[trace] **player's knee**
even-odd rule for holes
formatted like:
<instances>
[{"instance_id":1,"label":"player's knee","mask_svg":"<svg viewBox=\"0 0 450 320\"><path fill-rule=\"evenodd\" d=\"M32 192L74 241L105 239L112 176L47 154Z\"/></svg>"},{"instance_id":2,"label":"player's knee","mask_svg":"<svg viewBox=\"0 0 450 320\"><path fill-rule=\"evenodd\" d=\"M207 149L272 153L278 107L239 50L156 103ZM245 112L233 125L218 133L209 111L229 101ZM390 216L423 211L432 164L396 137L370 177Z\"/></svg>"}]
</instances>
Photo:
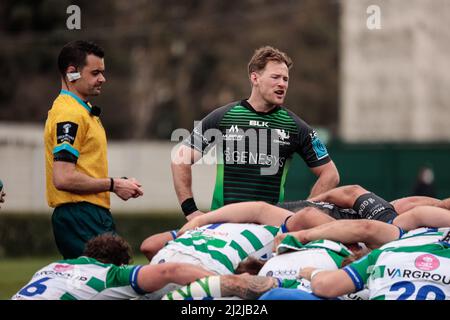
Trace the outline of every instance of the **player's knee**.
<instances>
[{"instance_id":1,"label":"player's knee","mask_svg":"<svg viewBox=\"0 0 450 320\"><path fill-rule=\"evenodd\" d=\"M329 222L335 220L332 218L327 214L323 211L317 208L313 207L308 207L304 209L303 209L302 213L303 219L311 224L314 224L319 221L323 223ZM322 220L326 219L325 220L325 221Z\"/></svg>"},{"instance_id":2,"label":"player's knee","mask_svg":"<svg viewBox=\"0 0 450 320\"><path fill-rule=\"evenodd\" d=\"M400 215L397 216L392 222L392 224L404 230L410 230L418 227L422 225L420 219L421 215L420 210L421 212L424 208L419 206L405 212Z\"/></svg>"},{"instance_id":3,"label":"player's knee","mask_svg":"<svg viewBox=\"0 0 450 320\"><path fill-rule=\"evenodd\" d=\"M321 211L316 208L312 207L307 207L303 209L302 210L302 216L305 218L313 218Z\"/></svg>"}]
</instances>

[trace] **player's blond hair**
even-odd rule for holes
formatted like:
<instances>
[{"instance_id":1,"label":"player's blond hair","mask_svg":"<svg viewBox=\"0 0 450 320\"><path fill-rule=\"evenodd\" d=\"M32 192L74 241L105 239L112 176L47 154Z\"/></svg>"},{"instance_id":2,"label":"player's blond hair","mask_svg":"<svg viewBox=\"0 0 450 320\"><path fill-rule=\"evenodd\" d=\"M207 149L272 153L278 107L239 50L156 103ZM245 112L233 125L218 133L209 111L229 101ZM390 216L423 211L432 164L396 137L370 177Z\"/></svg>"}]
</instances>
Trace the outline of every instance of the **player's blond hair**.
<instances>
[{"instance_id":1,"label":"player's blond hair","mask_svg":"<svg viewBox=\"0 0 450 320\"><path fill-rule=\"evenodd\" d=\"M289 70L292 67L293 63L290 57L285 53L273 47L269 46L264 46L256 49L248 65L248 72L249 76L252 72L257 72L263 70L266 66L269 61L273 61L281 63L285 63Z\"/></svg>"}]
</instances>

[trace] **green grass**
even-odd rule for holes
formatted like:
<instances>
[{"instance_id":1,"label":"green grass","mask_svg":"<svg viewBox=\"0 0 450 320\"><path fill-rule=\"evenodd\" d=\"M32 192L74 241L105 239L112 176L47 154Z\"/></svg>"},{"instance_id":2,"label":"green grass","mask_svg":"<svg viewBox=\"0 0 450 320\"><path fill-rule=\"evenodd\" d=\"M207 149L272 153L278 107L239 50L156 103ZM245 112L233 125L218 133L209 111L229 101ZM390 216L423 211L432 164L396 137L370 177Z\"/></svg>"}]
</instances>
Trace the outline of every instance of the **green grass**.
<instances>
[{"instance_id":1,"label":"green grass","mask_svg":"<svg viewBox=\"0 0 450 320\"><path fill-rule=\"evenodd\" d=\"M29 282L34 273L44 266L50 263L62 259L59 257L29 257L25 258L0 258L0 300L4 300L9 299L26 284ZM144 264L148 263L147 259L143 256L136 256L133 263L136 264Z\"/></svg>"}]
</instances>

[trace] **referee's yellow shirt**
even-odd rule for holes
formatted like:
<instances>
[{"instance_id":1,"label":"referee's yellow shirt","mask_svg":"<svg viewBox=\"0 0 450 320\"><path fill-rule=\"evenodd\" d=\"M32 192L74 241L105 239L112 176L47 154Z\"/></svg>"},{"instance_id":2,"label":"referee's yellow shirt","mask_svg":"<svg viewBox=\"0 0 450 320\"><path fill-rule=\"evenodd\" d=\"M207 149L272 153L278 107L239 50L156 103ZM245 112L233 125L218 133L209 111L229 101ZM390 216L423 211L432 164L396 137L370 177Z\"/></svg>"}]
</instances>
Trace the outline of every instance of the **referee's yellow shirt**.
<instances>
[{"instance_id":1,"label":"referee's yellow shirt","mask_svg":"<svg viewBox=\"0 0 450 320\"><path fill-rule=\"evenodd\" d=\"M91 105L84 102L77 96L70 92L62 89L60 94L55 100L51 108L48 113L48 117L45 126L44 134L46 161L46 190L47 200L50 207L55 207L67 203L73 203L85 201L109 209L110 207L110 196L109 192L104 192L93 194L78 194L57 190L53 183L53 170L54 154L62 150L66 150L77 158L76 166L76 170L94 178L108 178L107 148L107 141L105 131L98 116L91 115Z\"/></svg>"}]
</instances>

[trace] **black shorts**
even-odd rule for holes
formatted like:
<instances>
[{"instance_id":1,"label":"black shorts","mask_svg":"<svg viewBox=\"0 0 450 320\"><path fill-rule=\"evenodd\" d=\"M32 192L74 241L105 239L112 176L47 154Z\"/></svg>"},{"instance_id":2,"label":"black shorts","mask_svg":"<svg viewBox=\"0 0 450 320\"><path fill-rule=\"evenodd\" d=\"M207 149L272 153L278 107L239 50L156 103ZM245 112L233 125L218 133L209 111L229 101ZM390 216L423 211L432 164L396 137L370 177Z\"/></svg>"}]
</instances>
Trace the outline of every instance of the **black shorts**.
<instances>
[{"instance_id":1,"label":"black shorts","mask_svg":"<svg viewBox=\"0 0 450 320\"><path fill-rule=\"evenodd\" d=\"M276 206L286 209L292 212L296 212L302 209L309 207L313 207L319 210L337 220L344 219L360 219L361 217L355 210L351 209L345 209L337 206L331 203L325 202L316 202L305 200L300 200L296 201L291 201L282 203L278 203Z\"/></svg>"},{"instance_id":2,"label":"black shorts","mask_svg":"<svg viewBox=\"0 0 450 320\"><path fill-rule=\"evenodd\" d=\"M360 196L355 202L353 208L363 219L376 220L382 221L387 223L391 223L398 215L393 206L387 201L378 196L373 193L368 193Z\"/></svg>"}]
</instances>

